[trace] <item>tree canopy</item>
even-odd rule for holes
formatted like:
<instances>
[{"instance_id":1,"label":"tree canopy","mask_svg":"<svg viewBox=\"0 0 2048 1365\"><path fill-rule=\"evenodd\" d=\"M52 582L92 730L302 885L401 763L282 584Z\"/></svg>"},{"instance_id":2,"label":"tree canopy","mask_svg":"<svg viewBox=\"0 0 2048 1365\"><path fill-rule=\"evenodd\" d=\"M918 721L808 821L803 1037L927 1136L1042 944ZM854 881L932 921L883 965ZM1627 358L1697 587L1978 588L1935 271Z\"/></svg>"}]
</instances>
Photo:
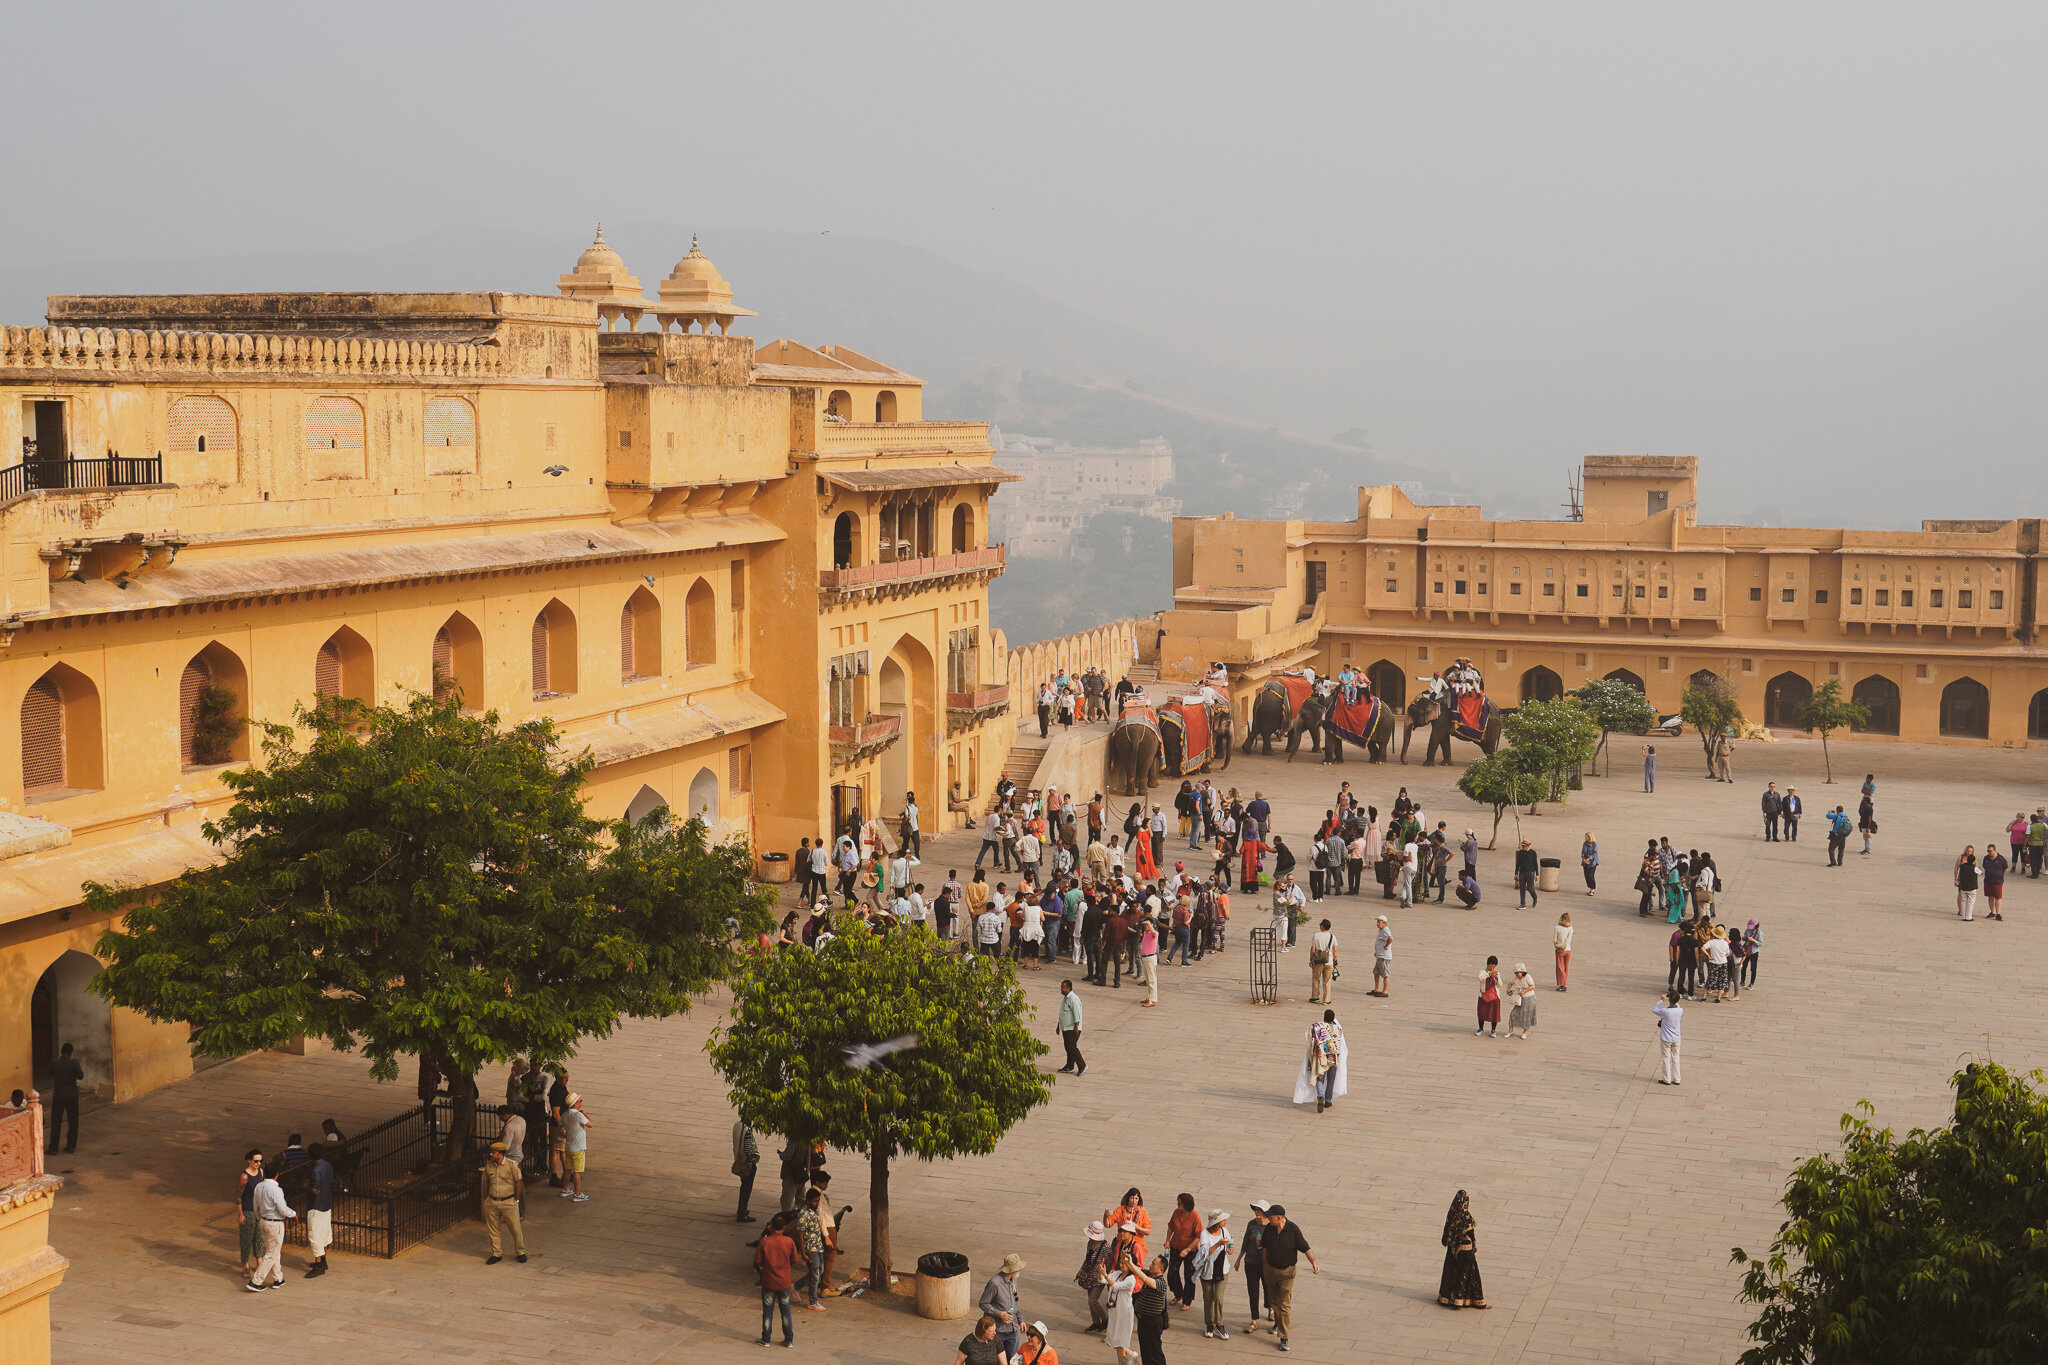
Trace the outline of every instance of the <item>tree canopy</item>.
<instances>
[{"instance_id":1,"label":"tree canopy","mask_svg":"<svg viewBox=\"0 0 2048 1365\"><path fill-rule=\"evenodd\" d=\"M2019 1076L1987 1062L1958 1072L1953 1124L1930 1131L1914 1129L1902 1139L1856 1115L1843 1116L1843 1156L1816 1155L1796 1169L1783 1200L1789 1216L1765 1258L1752 1258L1737 1247L1732 1259L1746 1267L1741 1298L1764 1307L1748 1334L1759 1344L1742 1354L1744 1365L1855 1365L1876 1361L1921 1365L1966 1361L1990 1365L2048 1360L2048 1101L2027 1082L2042 1083L2042 1071Z\"/></svg>"},{"instance_id":2,"label":"tree canopy","mask_svg":"<svg viewBox=\"0 0 2048 1365\"><path fill-rule=\"evenodd\" d=\"M300 1034L366 1053L374 1077L394 1079L400 1055L437 1054L457 1076L524 1053L566 1058L581 1037L608 1034L622 1017L675 1014L728 970L734 956L727 918L756 933L770 925L766 896L750 887L745 847L710 845L701 822L606 826L585 814L580 791L590 760L563 757L547 720L504 727L495 713L466 713L455 695L440 701L418 695L399 708L327 703L298 715L299 726L264 726L263 761L221 775L236 799L204 832L226 857L151 891L88 884L86 905L114 919L97 946L107 963L93 989L154 1019L189 1021L199 1050L220 1057L276 1046Z\"/></svg>"},{"instance_id":3,"label":"tree canopy","mask_svg":"<svg viewBox=\"0 0 2048 1365\"><path fill-rule=\"evenodd\" d=\"M1827 783L1832 783L1831 755L1828 750L1828 736L1835 729L1865 725L1870 719L1869 708L1844 695L1840 678L1829 678L1813 691L1802 712L1801 725L1805 733L1818 732L1822 740Z\"/></svg>"},{"instance_id":4,"label":"tree canopy","mask_svg":"<svg viewBox=\"0 0 2048 1365\"><path fill-rule=\"evenodd\" d=\"M1507 762L1527 772L1543 774L1549 781L1549 800L1564 800L1566 769L1589 762L1602 739L1596 717L1570 695L1550 700L1525 702L1506 718L1504 732L1510 746Z\"/></svg>"},{"instance_id":5,"label":"tree canopy","mask_svg":"<svg viewBox=\"0 0 2048 1365\"><path fill-rule=\"evenodd\" d=\"M1713 776L1713 760L1716 746L1730 729L1744 719L1732 678L1724 673L1697 677L1682 694L1680 710L1682 721L1695 725L1700 736L1708 766L1708 776Z\"/></svg>"},{"instance_id":6,"label":"tree canopy","mask_svg":"<svg viewBox=\"0 0 2048 1365\"><path fill-rule=\"evenodd\" d=\"M852 918L821 952L787 950L750 958L734 977L731 1017L707 1044L737 1112L754 1127L865 1154L870 1159L871 1279L883 1286L889 1270L889 1160L900 1153L928 1160L993 1150L1003 1133L1050 1097L1051 1081L1034 1063L1048 1050L1025 1026L1030 1009L1010 966L984 957L961 958L921 930L902 930L879 937ZM918 1044L861 1069L848 1066L845 1047L916 1035Z\"/></svg>"},{"instance_id":7,"label":"tree canopy","mask_svg":"<svg viewBox=\"0 0 2048 1365\"><path fill-rule=\"evenodd\" d=\"M1457 783L1459 790L1475 803L1493 808L1493 824L1488 846L1492 849L1497 841L1498 827L1507 809L1524 804L1533 805L1547 795L1549 788L1548 778L1540 773L1530 771L1511 758L1512 750L1502 750L1473 761L1461 774Z\"/></svg>"},{"instance_id":8,"label":"tree canopy","mask_svg":"<svg viewBox=\"0 0 2048 1365\"><path fill-rule=\"evenodd\" d=\"M1641 689L1621 679L1589 678L1570 694L1594 719L1600 729L1598 750L1605 751L1610 731L1641 733L1657 722L1657 712Z\"/></svg>"}]
</instances>

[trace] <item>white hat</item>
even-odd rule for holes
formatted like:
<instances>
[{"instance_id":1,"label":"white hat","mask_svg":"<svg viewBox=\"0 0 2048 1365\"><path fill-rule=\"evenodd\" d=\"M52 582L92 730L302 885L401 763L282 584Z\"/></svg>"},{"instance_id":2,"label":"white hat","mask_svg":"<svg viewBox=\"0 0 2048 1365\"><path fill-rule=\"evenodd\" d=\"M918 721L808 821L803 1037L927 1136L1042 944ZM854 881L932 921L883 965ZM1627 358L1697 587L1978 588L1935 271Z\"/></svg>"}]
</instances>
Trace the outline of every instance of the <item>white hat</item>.
<instances>
[{"instance_id":1,"label":"white hat","mask_svg":"<svg viewBox=\"0 0 2048 1365\"><path fill-rule=\"evenodd\" d=\"M1029 1323L1029 1330L1037 1334L1043 1340L1049 1341L1049 1335L1048 1330L1042 1320Z\"/></svg>"},{"instance_id":2,"label":"white hat","mask_svg":"<svg viewBox=\"0 0 2048 1365\"><path fill-rule=\"evenodd\" d=\"M1387 917L1383 914L1376 916L1377 923L1388 923Z\"/></svg>"},{"instance_id":3,"label":"white hat","mask_svg":"<svg viewBox=\"0 0 2048 1365\"><path fill-rule=\"evenodd\" d=\"M1517 974L1526 974L1526 965L1522 963L1517 963L1514 969Z\"/></svg>"},{"instance_id":4,"label":"white hat","mask_svg":"<svg viewBox=\"0 0 2048 1365\"><path fill-rule=\"evenodd\" d=\"M1102 1221L1098 1220L1093 1222L1084 1229L1084 1233L1090 1241L1102 1241L1107 1240L1107 1229Z\"/></svg>"},{"instance_id":5,"label":"white hat","mask_svg":"<svg viewBox=\"0 0 2048 1365\"><path fill-rule=\"evenodd\" d=\"M1222 1209L1213 1209L1208 1216L1208 1224L1212 1226L1229 1220L1229 1213Z\"/></svg>"}]
</instances>

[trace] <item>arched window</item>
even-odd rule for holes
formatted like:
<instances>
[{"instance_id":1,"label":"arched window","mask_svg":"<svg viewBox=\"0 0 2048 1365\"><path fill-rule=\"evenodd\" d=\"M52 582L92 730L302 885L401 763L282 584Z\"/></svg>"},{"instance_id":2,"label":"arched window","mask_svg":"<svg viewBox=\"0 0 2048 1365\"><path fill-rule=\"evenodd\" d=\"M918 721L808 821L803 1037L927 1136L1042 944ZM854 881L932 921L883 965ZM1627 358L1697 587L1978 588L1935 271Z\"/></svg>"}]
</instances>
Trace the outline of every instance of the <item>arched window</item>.
<instances>
[{"instance_id":1,"label":"arched window","mask_svg":"<svg viewBox=\"0 0 2048 1365\"><path fill-rule=\"evenodd\" d=\"M689 790L689 817L703 820L706 825L715 825L719 818L719 778L710 768L704 768L699 771L692 781Z\"/></svg>"},{"instance_id":2,"label":"arched window","mask_svg":"<svg viewBox=\"0 0 2048 1365\"><path fill-rule=\"evenodd\" d=\"M975 512L972 505L964 502L956 505L952 520L951 552L957 554L967 552L976 548L974 543L975 527Z\"/></svg>"},{"instance_id":3,"label":"arched window","mask_svg":"<svg viewBox=\"0 0 2048 1365\"><path fill-rule=\"evenodd\" d=\"M1526 671L1521 678L1521 700L1525 703L1535 701L1550 701L1562 696L1564 691L1561 679L1557 673L1545 666L1537 666Z\"/></svg>"},{"instance_id":4,"label":"arched window","mask_svg":"<svg viewBox=\"0 0 2048 1365\"><path fill-rule=\"evenodd\" d=\"M1375 694L1388 705L1398 708L1406 706L1406 674L1399 666L1383 658L1370 666L1365 672Z\"/></svg>"},{"instance_id":5,"label":"arched window","mask_svg":"<svg viewBox=\"0 0 2048 1365\"><path fill-rule=\"evenodd\" d=\"M337 396L323 396L310 400L306 412L306 473L312 479L343 479L364 477L365 421L362 407L351 398Z\"/></svg>"},{"instance_id":6,"label":"arched window","mask_svg":"<svg viewBox=\"0 0 2048 1365\"><path fill-rule=\"evenodd\" d=\"M701 577L693 584L686 597L685 641L687 666L692 669L716 663L717 651L715 599L712 587Z\"/></svg>"},{"instance_id":7,"label":"arched window","mask_svg":"<svg viewBox=\"0 0 2048 1365\"><path fill-rule=\"evenodd\" d=\"M1805 708L1812 696L1812 684L1801 675L1788 671L1772 677L1766 686L1765 703L1765 723L1766 727L1798 729L1802 725Z\"/></svg>"},{"instance_id":8,"label":"arched window","mask_svg":"<svg viewBox=\"0 0 2048 1365\"><path fill-rule=\"evenodd\" d=\"M236 416L233 408L223 399L208 395L191 395L174 400L169 409L166 455L186 457L177 461L179 482L212 483L232 482L238 477Z\"/></svg>"},{"instance_id":9,"label":"arched window","mask_svg":"<svg viewBox=\"0 0 2048 1365\"><path fill-rule=\"evenodd\" d=\"M877 394L875 402L875 422L880 423L893 423L897 422L897 398L893 391L883 390Z\"/></svg>"},{"instance_id":10,"label":"arched window","mask_svg":"<svg viewBox=\"0 0 2048 1365\"><path fill-rule=\"evenodd\" d=\"M625 818L630 824L638 825L645 821L658 810L668 807L667 799L659 791L648 785L642 785L625 810Z\"/></svg>"},{"instance_id":11,"label":"arched window","mask_svg":"<svg viewBox=\"0 0 2048 1365\"><path fill-rule=\"evenodd\" d=\"M1852 691L1852 700L1869 711L1869 719L1864 725L1852 727L1855 732L1888 735L1899 734L1900 710L1900 690L1895 682L1881 675L1870 675L1856 683Z\"/></svg>"},{"instance_id":12,"label":"arched window","mask_svg":"<svg viewBox=\"0 0 2048 1365\"><path fill-rule=\"evenodd\" d=\"M532 696L537 700L574 694L577 689L576 623L572 612L557 599L552 599L534 618L531 630Z\"/></svg>"},{"instance_id":13,"label":"arched window","mask_svg":"<svg viewBox=\"0 0 2048 1365\"><path fill-rule=\"evenodd\" d=\"M1624 668L1618 668L1605 675L1606 680L1626 683L1640 693L1646 694L1646 687L1642 678L1631 671Z\"/></svg>"},{"instance_id":14,"label":"arched window","mask_svg":"<svg viewBox=\"0 0 2048 1365\"><path fill-rule=\"evenodd\" d=\"M621 674L623 681L632 682L658 677L662 672L659 604L651 591L644 587L636 590L622 607L620 616Z\"/></svg>"},{"instance_id":15,"label":"arched window","mask_svg":"<svg viewBox=\"0 0 2048 1365\"><path fill-rule=\"evenodd\" d=\"M849 392L844 390L834 390L829 394L826 413L842 421L850 420L852 411L852 400Z\"/></svg>"},{"instance_id":16,"label":"arched window","mask_svg":"<svg viewBox=\"0 0 2048 1365\"><path fill-rule=\"evenodd\" d=\"M1697 690L1716 687L1724 681L1723 675L1709 669L1699 669L1688 677L1688 689Z\"/></svg>"},{"instance_id":17,"label":"arched window","mask_svg":"<svg viewBox=\"0 0 2048 1365\"><path fill-rule=\"evenodd\" d=\"M432 651L432 693L437 701L458 693L468 708L480 705L484 695L483 686L482 644L480 632L463 613L453 613L435 634Z\"/></svg>"},{"instance_id":18,"label":"arched window","mask_svg":"<svg viewBox=\"0 0 2048 1365\"><path fill-rule=\"evenodd\" d=\"M327 639L315 654L314 689L317 697L337 700L346 699L369 705L373 698L374 685L372 653L367 642L351 628L342 627Z\"/></svg>"},{"instance_id":19,"label":"arched window","mask_svg":"<svg viewBox=\"0 0 2048 1365\"><path fill-rule=\"evenodd\" d=\"M427 399L424 417L424 437L426 472L430 475L446 475L474 473L476 468L476 410L467 399L457 396L438 396Z\"/></svg>"},{"instance_id":20,"label":"arched window","mask_svg":"<svg viewBox=\"0 0 2048 1365\"><path fill-rule=\"evenodd\" d=\"M98 691L85 675L65 664L56 664L35 681L25 694L21 708L22 770L24 793L29 802L48 800L103 787L101 723Z\"/></svg>"},{"instance_id":21,"label":"arched window","mask_svg":"<svg viewBox=\"0 0 2048 1365\"><path fill-rule=\"evenodd\" d=\"M192 658L182 672L179 691L180 763L185 768L210 766L248 758L247 727L243 716L248 680L240 659L219 642L212 642Z\"/></svg>"},{"instance_id":22,"label":"arched window","mask_svg":"<svg viewBox=\"0 0 2048 1365\"><path fill-rule=\"evenodd\" d=\"M1940 707L1940 732L1943 736L1988 738L1989 701L1987 688L1973 679L1965 677L1950 683L1943 690Z\"/></svg>"},{"instance_id":23,"label":"arched window","mask_svg":"<svg viewBox=\"0 0 2048 1365\"><path fill-rule=\"evenodd\" d=\"M833 567L839 570L860 565L861 538L860 533L860 518L850 511L841 513L834 522L833 545Z\"/></svg>"}]
</instances>

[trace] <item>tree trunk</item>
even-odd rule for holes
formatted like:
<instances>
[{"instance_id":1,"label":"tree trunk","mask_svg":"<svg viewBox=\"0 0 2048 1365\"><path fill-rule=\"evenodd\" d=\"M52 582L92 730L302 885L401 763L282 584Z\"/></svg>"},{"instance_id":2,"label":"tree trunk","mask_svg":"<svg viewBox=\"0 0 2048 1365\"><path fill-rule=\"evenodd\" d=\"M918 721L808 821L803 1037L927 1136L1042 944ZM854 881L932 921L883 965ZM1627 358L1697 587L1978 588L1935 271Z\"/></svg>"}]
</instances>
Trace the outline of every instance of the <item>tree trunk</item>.
<instances>
[{"instance_id":1,"label":"tree trunk","mask_svg":"<svg viewBox=\"0 0 2048 1365\"><path fill-rule=\"evenodd\" d=\"M1496 806L1492 830L1487 848L1490 852L1496 848L1499 827L1507 808L1503 806Z\"/></svg>"},{"instance_id":2,"label":"tree trunk","mask_svg":"<svg viewBox=\"0 0 2048 1365\"><path fill-rule=\"evenodd\" d=\"M1707 771L1706 775L1710 780L1716 776L1714 763L1716 736L1703 726L1700 731L1703 748L1706 757Z\"/></svg>"},{"instance_id":3,"label":"tree trunk","mask_svg":"<svg viewBox=\"0 0 2048 1365\"><path fill-rule=\"evenodd\" d=\"M1823 745L1824 761L1826 768L1825 784L1832 784L1831 756L1828 747L1828 733L1824 728L1820 733Z\"/></svg>"},{"instance_id":4,"label":"tree trunk","mask_svg":"<svg viewBox=\"0 0 2048 1365\"><path fill-rule=\"evenodd\" d=\"M469 1157L470 1138L474 1130L475 1115L478 1092L473 1073L450 1075L449 1085L452 1107L447 1152L447 1163L454 1165L466 1165Z\"/></svg>"},{"instance_id":5,"label":"tree trunk","mask_svg":"<svg viewBox=\"0 0 2048 1365\"><path fill-rule=\"evenodd\" d=\"M1609 732L1605 728L1601 732L1601 737L1596 752L1594 766L1596 773L1598 760L1606 751ZM1604 775L1611 776L1611 755L1607 755L1607 766Z\"/></svg>"},{"instance_id":6,"label":"tree trunk","mask_svg":"<svg viewBox=\"0 0 2048 1365\"><path fill-rule=\"evenodd\" d=\"M869 1271L869 1293L878 1294L887 1292L890 1271L889 1170L889 1157L884 1143L876 1140L871 1142L870 1164L871 1170L870 1190L871 1244Z\"/></svg>"}]
</instances>

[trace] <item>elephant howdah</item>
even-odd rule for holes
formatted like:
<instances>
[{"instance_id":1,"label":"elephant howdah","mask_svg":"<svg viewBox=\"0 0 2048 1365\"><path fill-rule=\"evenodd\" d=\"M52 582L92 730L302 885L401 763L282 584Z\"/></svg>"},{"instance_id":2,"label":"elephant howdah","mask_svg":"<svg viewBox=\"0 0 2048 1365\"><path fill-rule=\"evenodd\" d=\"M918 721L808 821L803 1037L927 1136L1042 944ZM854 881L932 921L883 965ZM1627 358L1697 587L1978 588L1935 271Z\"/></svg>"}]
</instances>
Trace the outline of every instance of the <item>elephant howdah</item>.
<instances>
[{"instance_id":1,"label":"elephant howdah","mask_svg":"<svg viewBox=\"0 0 2048 1365\"><path fill-rule=\"evenodd\" d=\"M1408 706L1410 727L1402 747L1401 762L1406 763L1409 740L1417 729L1428 730L1424 767L1435 765L1439 752L1445 765L1451 763L1450 740L1454 736L1476 744L1490 756L1500 747L1504 720L1502 713L1484 693L1467 694L1457 700L1477 703L1471 706L1446 706L1434 693L1424 692ZM1476 728L1469 722L1476 718Z\"/></svg>"},{"instance_id":2,"label":"elephant howdah","mask_svg":"<svg viewBox=\"0 0 2048 1365\"><path fill-rule=\"evenodd\" d=\"M1162 749L1162 772L1169 778L1188 776L1205 770L1219 756L1224 767L1228 767L1231 748L1228 706L1219 699L1213 704L1203 696L1188 696L1167 701L1158 708L1157 717Z\"/></svg>"}]
</instances>

